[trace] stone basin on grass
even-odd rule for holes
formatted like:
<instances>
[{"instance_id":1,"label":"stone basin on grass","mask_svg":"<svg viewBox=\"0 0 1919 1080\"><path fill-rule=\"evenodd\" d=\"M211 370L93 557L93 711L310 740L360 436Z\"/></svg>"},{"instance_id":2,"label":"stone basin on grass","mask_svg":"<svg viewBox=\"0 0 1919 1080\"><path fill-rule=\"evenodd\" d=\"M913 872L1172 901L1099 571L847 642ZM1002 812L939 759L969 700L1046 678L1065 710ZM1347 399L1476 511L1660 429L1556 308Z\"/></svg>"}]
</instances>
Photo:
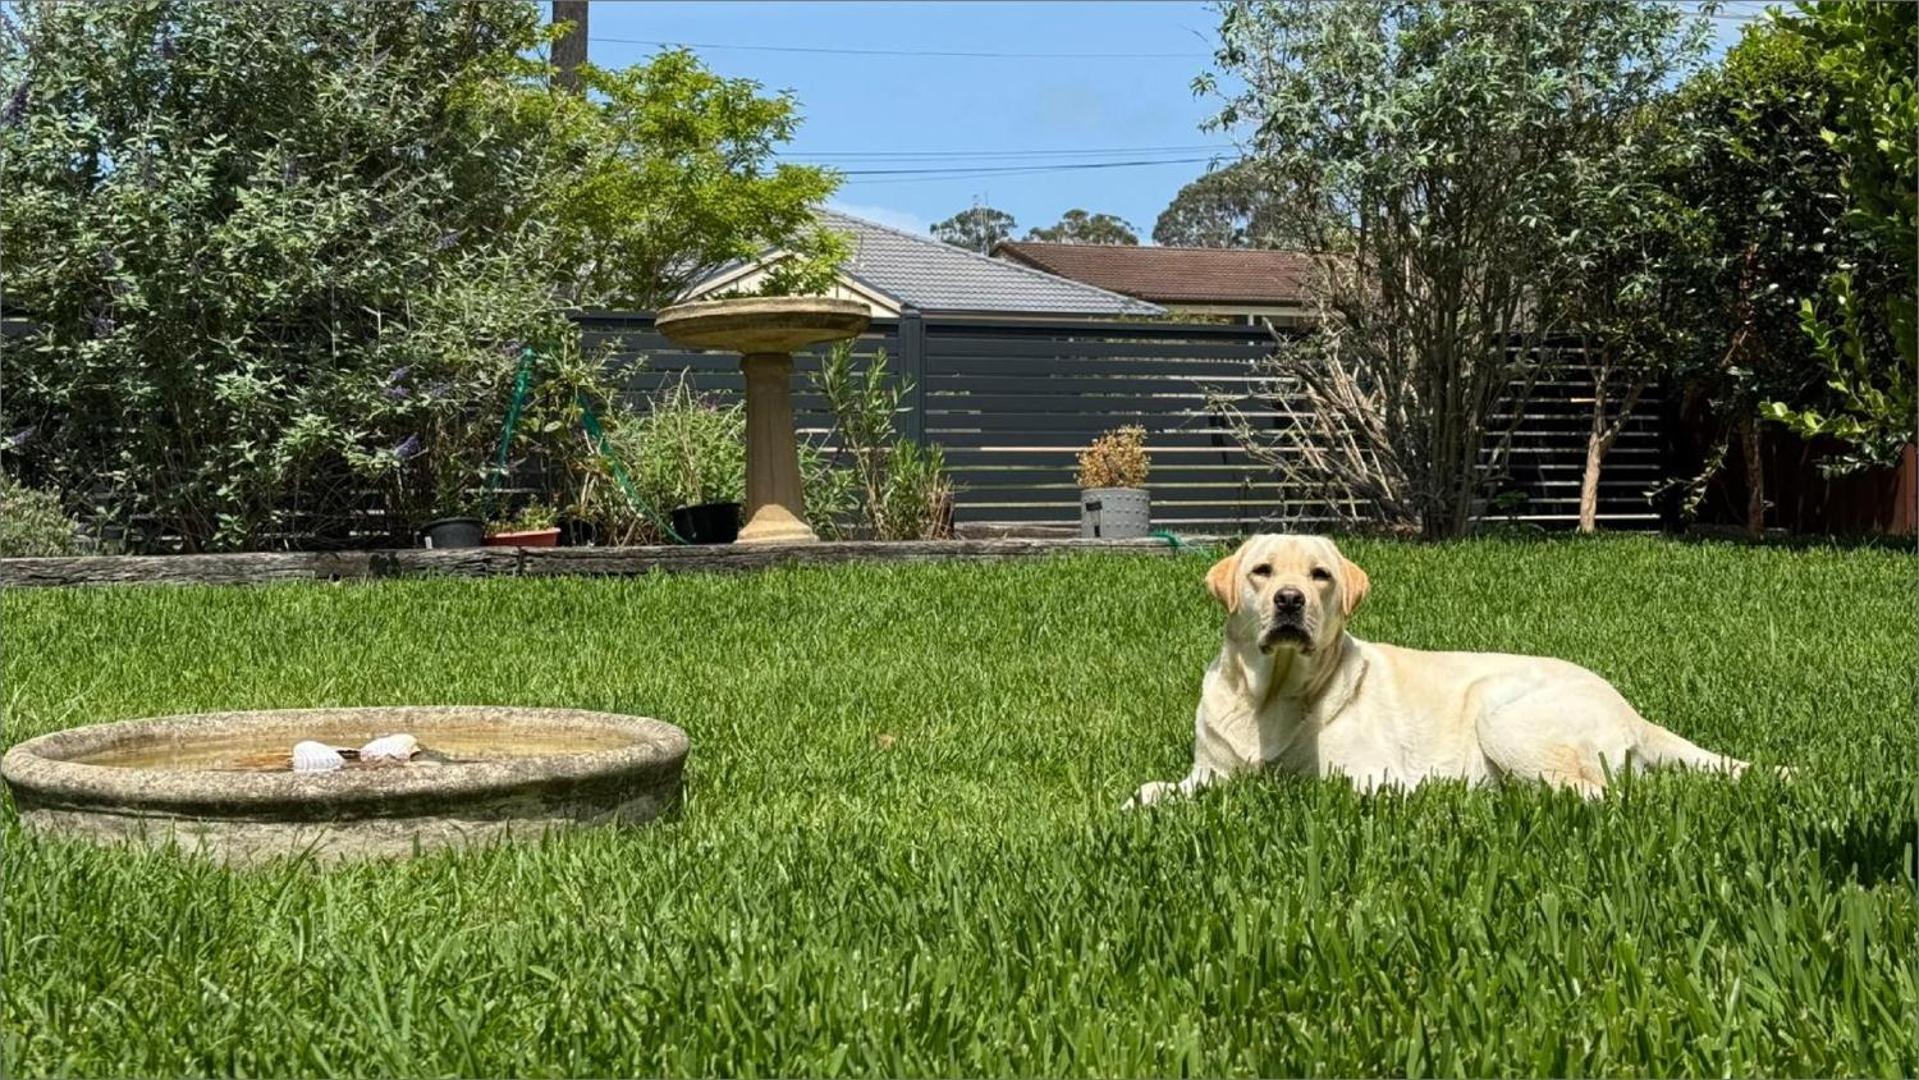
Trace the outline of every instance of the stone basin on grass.
<instances>
[{"instance_id":1,"label":"stone basin on grass","mask_svg":"<svg viewBox=\"0 0 1919 1080\"><path fill-rule=\"evenodd\" d=\"M23 823L32 830L103 841L169 844L236 864L305 853L321 861L404 856L440 848L536 836L549 829L647 821L677 802L688 741L681 729L652 719L576 710L476 706L318 709L219 713L137 720L67 729L28 740L8 751L0 765ZM351 747L391 733L412 733L425 751L411 763L296 774L290 767L290 747L304 739Z\"/></svg>"}]
</instances>

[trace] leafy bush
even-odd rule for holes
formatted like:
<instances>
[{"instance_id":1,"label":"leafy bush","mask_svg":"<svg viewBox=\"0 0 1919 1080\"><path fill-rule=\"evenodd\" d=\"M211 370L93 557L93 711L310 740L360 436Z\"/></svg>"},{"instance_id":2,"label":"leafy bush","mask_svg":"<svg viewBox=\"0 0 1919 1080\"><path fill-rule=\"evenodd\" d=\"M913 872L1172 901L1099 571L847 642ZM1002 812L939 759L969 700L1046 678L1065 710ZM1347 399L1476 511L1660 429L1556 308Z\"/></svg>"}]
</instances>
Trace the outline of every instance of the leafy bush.
<instances>
[{"instance_id":1,"label":"leafy bush","mask_svg":"<svg viewBox=\"0 0 1919 1080\"><path fill-rule=\"evenodd\" d=\"M701 397L683 380L656 396L645 413L626 425L617 441L627 462L630 480L644 500L659 513L665 514L676 508L718 502L743 502L745 497L745 416L743 404L717 405Z\"/></svg>"},{"instance_id":2,"label":"leafy bush","mask_svg":"<svg viewBox=\"0 0 1919 1080\"><path fill-rule=\"evenodd\" d=\"M42 327L30 346L11 351L4 425L36 431L20 453L67 494L105 487L115 517L151 516L190 550L251 547L296 522L359 517L366 487L385 488L393 518L415 517L413 493L426 485L439 503L485 468L487 429L497 434L522 341L554 344L564 333L537 255L540 230L523 221L540 179L477 104L508 88L540 34L534 5L294 5L245 0L232 3L21 4L22 25L0 50L0 75L16 95L0 140L9 299Z\"/></svg>"},{"instance_id":3,"label":"leafy bush","mask_svg":"<svg viewBox=\"0 0 1919 1080\"><path fill-rule=\"evenodd\" d=\"M65 514L56 494L25 486L10 476L0 472L0 557L52 556L73 555L81 552L75 522Z\"/></svg>"},{"instance_id":4,"label":"leafy bush","mask_svg":"<svg viewBox=\"0 0 1919 1080\"><path fill-rule=\"evenodd\" d=\"M1150 460L1145 451L1145 432L1143 427L1130 424L1102 434L1078 458L1078 481L1081 488L1143 487L1149 474Z\"/></svg>"},{"instance_id":5,"label":"leafy bush","mask_svg":"<svg viewBox=\"0 0 1919 1080\"><path fill-rule=\"evenodd\" d=\"M1828 81L1837 104L1833 125L1818 132L1846 164L1841 178L1847 200L1841 233L1850 244L1845 269L1832 271L1823 290L1829 296L1800 298L1800 324L1825 368L1824 402L1769 402L1761 411L1807 437L1832 436L1850 443L1847 451L1827 459L1827 471L1842 472L1893 462L1906 445L1918 438L1919 389L1911 376L1919 356L1919 334L1913 297L1919 286L1919 268L1912 256L1919 234L1919 203L1914 200L1912 175L1919 166L1919 100L1910 59L1919 42L1919 13L1912 4L1881 4L1849 0L1809 5L1776 21L1781 30L1802 39Z\"/></svg>"},{"instance_id":6,"label":"leafy bush","mask_svg":"<svg viewBox=\"0 0 1919 1080\"><path fill-rule=\"evenodd\" d=\"M863 369L854 368L851 342L842 342L828 351L814 380L835 420L834 436L842 459L849 459L860 530L870 538L887 540L936 538L950 532L953 488L939 447L924 447L898 436L894 420L911 383L888 378L886 353L880 349Z\"/></svg>"},{"instance_id":7,"label":"leafy bush","mask_svg":"<svg viewBox=\"0 0 1919 1080\"><path fill-rule=\"evenodd\" d=\"M253 548L293 535L384 528L399 537L430 516L483 513L502 423L516 394L523 345L536 350L528 404L509 456L568 478L574 502L593 481L593 445L578 434L579 402L606 400L562 306L658 300L701 268L775 244L798 253L776 286L798 288L831 273L839 242L814 228L809 207L832 189L831 173L767 162L798 121L792 101L705 72L688 53L671 53L625 72L587 71L594 98L551 93L537 49L547 31L533 2L286 4L273 0L114 0L82 5L22 0L0 38L0 185L9 310L40 325L32 341L8 350L0 430L26 432L17 466L71 502L99 495L111 520L152 526L190 550Z\"/></svg>"},{"instance_id":8,"label":"leafy bush","mask_svg":"<svg viewBox=\"0 0 1919 1080\"><path fill-rule=\"evenodd\" d=\"M619 486L610 462L602 463L603 479L582 506L580 515L596 522L612 543L660 543L669 539L662 527L673 509L707 503L745 501L745 414L743 402L722 405L702 397L683 378L657 393L643 411L625 421L609 438L609 452L625 473L639 502L636 506ZM854 480L847 470L836 468L820 449L802 442L799 451L806 515L822 538L838 538L842 520L854 505Z\"/></svg>"}]
</instances>

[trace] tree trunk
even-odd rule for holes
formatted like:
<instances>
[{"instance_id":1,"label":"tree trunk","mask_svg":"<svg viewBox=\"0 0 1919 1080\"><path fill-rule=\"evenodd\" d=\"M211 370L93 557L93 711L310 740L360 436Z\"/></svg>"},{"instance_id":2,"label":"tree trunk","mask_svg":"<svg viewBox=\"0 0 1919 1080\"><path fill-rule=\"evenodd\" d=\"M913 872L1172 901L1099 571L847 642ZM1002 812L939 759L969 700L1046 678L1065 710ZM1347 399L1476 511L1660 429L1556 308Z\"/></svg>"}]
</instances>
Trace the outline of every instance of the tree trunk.
<instances>
[{"instance_id":1,"label":"tree trunk","mask_svg":"<svg viewBox=\"0 0 1919 1080\"><path fill-rule=\"evenodd\" d=\"M570 27L552 45L552 58L556 71L554 76L555 84L565 90L576 95L584 94L578 68L587 60L588 31L588 0L552 0L552 23L571 23Z\"/></svg>"},{"instance_id":2,"label":"tree trunk","mask_svg":"<svg viewBox=\"0 0 1919 1080\"><path fill-rule=\"evenodd\" d=\"M1603 461L1609 446L1606 419L1606 379L1603 370L1595 377L1594 396L1579 498L1577 531L1582 535L1596 532L1598 488Z\"/></svg>"},{"instance_id":3,"label":"tree trunk","mask_svg":"<svg viewBox=\"0 0 1919 1080\"><path fill-rule=\"evenodd\" d=\"M1596 532L1598 489L1605 449L1596 431L1588 440L1580 490L1578 524L1577 531L1582 534L1591 534Z\"/></svg>"},{"instance_id":4,"label":"tree trunk","mask_svg":"<svg viewBox=\"0 0 1919 1080\"><path fill-rule=\"evenodd\" d=\"M1763 537L1765 525L1765 490L1759 426L1755 418L1749 414L1741 420L1739 435L1742 445L1747 484L1746 532L1749 537L1756 540Z\"/></svg>"},{"instance_id":5,"label":"tree trunk","mask_svg":"<svg viewBox=\"0 0 1919 1080\"><path fill-rule=\"evenodd\" d=\"M1616 412L1609 420L1606 413L1608 375L1603 372L1595 376L1595 393L1580 495L1578 531L1583 534L1596 533L1598 489L1605 459L1631 417L1650 380L1642 374L1632 380L1618 403Z\"/></svg>"}]
</instances>

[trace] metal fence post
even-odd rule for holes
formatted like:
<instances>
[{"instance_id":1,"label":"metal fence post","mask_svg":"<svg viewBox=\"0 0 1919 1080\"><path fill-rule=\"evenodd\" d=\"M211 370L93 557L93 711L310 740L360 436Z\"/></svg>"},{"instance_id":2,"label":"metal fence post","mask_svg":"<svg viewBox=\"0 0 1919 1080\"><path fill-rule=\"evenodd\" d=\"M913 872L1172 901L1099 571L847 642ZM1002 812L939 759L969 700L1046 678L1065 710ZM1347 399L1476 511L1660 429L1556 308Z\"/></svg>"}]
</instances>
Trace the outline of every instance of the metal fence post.
<instances>
[{"instance_id":1,"label":"metal fence post","mask_svg":"<svg viewBox=\"0 0 1919 1080\"><path fill-rule=\"evenodd\" d=\"M909 381L909 388L900 420L903 435L915 442L923 442L925 429L925 327L921 312L915 307L905 306L900 311L898 331L901 376Z\"/></svg>"}]
</instances>

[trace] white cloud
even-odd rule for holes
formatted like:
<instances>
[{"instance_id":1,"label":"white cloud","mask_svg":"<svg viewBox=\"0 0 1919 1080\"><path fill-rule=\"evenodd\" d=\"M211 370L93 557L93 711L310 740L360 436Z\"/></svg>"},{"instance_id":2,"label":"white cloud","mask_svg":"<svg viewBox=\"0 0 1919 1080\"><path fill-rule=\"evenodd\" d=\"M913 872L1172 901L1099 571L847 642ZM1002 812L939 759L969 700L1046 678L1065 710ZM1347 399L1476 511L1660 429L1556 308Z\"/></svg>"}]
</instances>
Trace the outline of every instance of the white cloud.
<instances>
[{"instance_id":1,"label":"white cloud","mask_svg":"<svg viewBox=\"0 0 1919 1080\"><path fill-rule=\"evenodd\" d=\"M830 200L826 205L835 211L920 235L928 234L930 222L914 213L883 206Z\"/></svg>"}]
</instances>

